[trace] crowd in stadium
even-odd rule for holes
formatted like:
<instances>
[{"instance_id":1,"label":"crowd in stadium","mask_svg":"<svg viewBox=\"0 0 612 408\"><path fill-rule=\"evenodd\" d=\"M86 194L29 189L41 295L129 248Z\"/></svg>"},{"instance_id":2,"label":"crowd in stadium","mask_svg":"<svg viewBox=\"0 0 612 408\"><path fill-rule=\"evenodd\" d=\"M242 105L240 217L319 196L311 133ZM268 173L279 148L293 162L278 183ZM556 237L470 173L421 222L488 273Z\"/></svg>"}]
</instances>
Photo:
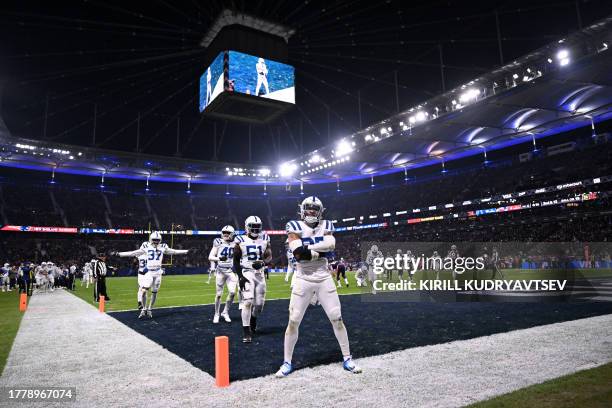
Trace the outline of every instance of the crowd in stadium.
<instances>
[{"instance_id":1,"label":"crowd in stadium","mask_svg":"<svg viewBox=\"0 0 612 408\"><path fill-rule=\"evenodd\" d=\"M445 207L446 204L574 182L612 174L611 144L597 145L577 143L571 152L547 157L546 153L521 163L516 157L501 159L486 166L481 165L452 169L445 174L433 171L399 180L397 174L382 180L374 187L355 184L341 186L342 194L327 186L313 192L324 201L327 219L336 220L336 227L382 222L388 222L388 227L338 232L337 253L352 263L361 259L361 243L368 241L608 241L612 232L612 219L609 196L610 182L603 182L595 186L578 185L530 196L495 201L496 206L566 198L596 190L598 199L480 216L462 216L406 225L406 218L414 216L412 211L402 217L395 217L395 211L423 208L422 216L451 214L455 209ZM265 229L284 229L285 224L296 217L297 203L304 197L291 193L275 192L265 196L258 192L231 194L206 192L165 191L161 189L145 193L125 185L121 188L82 187L71 183L50 183L30 180L26 189L23 182L0 182L0 213L4 225L27 225L174 230L200 229L215 230L226 224L241 226L247 216L257 214L263 219ZM145 236L78 235L79 240L67 235L10 233L1 237L0 259L15 263L26 261L82 264L97 253L110 251L136 249ZM188 256L172 259L173 267L205 267L213 237L174 236L166 235L165 240L174 247L194 250ZM273 266L286 265L284 254L284 235L272 235ZM120 268L129 268L132 260L115 260ZM465 211L480 209L477 205L461 207ZM435 212L427 211L432 204L438 206Z\"/></svg>"}]
</instances>

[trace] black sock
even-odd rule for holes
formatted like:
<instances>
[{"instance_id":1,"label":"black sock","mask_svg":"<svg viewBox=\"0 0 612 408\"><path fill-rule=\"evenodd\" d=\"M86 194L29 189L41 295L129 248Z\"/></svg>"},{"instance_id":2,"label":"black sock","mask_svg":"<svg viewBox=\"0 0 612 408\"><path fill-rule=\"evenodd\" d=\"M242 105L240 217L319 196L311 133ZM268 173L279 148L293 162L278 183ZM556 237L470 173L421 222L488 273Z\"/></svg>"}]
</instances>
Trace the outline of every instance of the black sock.
<instances>
[{"instance_id":1,"label":"black sock","mask_svg":"<svg viewBox=\"0 0 612 408\"><path fill-rule=\"evenodd\" d=\"M250 321L250 328L252 332L255 332L256 330L257 323L257 319L256 317L252 315Z\"/></svg>"}]
</instances>

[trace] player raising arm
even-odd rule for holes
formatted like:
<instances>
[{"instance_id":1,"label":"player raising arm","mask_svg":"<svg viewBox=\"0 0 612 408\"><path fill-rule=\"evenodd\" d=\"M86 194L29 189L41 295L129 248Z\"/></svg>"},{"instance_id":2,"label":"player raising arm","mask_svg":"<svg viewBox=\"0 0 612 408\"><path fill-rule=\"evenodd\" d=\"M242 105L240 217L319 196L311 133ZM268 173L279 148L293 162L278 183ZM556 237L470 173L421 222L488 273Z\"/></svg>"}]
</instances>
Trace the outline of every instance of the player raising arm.
<instances>
[{"instance_id":1,"label":"player raising arm","mask_svg":"<svg viewBox=\"0 0 612 408\"><path fill-rule=\"evenodd\" d=\"M295 345L297 343L299 326L313 295L317 295L318 300L331 323L343 356L343 365L344 369L353 373L360 373L361 369L355 365L351 356L347 331L341 316L341 307L335 283L328 270L328 263L326 255L335 249L334 227L331 221L321 219L324 208L321 201L316 197L308 197L299 205L301 221L290 221L286 226L290 248L297 261L296 277L292 290L289 307L289 320L284 339L284 362L276 374L277 377L285 377L293 371L292 358Z\"/></svg>"},{"instance_id":2,"label":"player raising arm","mask_svg":"<svg viewBox=\"0 0 612 408\"><path fill-rule=\"evenodd\" d=\"M138 276L139 291L138 300L144 305L139 315L139 319L145 316L152 318L152 308L155 303L158 291L161 285L163 271L162 266L164 255L180 255L187 254L189 250L180 250L169 248L166 243L162 243L162 237L159 232L155 231L149 235L149 240L142 243L139 249L133 251L123 252L111 252L111 256L128 257L137 257L139 260L139 278ZM152 293L148 305L142 302L142 298L150 288Z\"/></svg>"}]
</instances>

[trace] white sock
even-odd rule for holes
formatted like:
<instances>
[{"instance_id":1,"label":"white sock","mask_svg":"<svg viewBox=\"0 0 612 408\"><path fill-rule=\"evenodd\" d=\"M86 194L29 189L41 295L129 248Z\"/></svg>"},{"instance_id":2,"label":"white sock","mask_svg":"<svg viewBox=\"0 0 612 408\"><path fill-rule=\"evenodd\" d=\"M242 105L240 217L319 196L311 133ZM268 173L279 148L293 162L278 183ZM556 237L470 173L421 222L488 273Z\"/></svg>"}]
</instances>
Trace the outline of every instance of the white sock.
<instances>
[{"instance_id":1,"label":"white sock","mask_svg":"<svg viewBox=\"0 0 612 408\"><path fill-rule=\"evenodd\" d=\"M233 293L229 293L227 298L223 312L223 314L228 314L229 312L230 307L233 302L235 294Z\"/></svg>"},{"instance_id":2,"label":"white sock","mask_svg":"<svg viewBox=\"0 0 612 408\"><path fill-rule=\"evenodd\" d=\"M292 359L293 352L299 336L299 323L293 322L290 320L285 333L284 342L284 361L290 363L291 363Z\"/></svg>"},{"instance_id":3,"label":"white sock","mask_svg":"<svg viewBox=\"0 0 612 408\"><path fill-rule=\"evenodd\" d=\"M219 315L220 310L221 296L222 295L216 295L215 298L215 315Z\"/></svg>"},{"instance_id":4,"label":"white sock","mask_svg":"<svg viewBox=\"0 0 612 408\"><path fill-rule=\"evenodd\" d=\"M157 295L157 292L152 292L149 308L147 309L151 310L155 303Z\"/></svg>"},{"instance_id":5,"label":"white sock","mask_svg":"<svg viewBox=\"0 0 612 408\"><path fill-rule=\"evenodd\" d=\"M250 326L251 315L252 311L252 303L249 304L245 303L242 308L241 315L243 327Z\"/></svg>"},{"instance_id":6,"label":"white sock","mask_svg":"<svg viewBox=\"0 0 612 408\"><path fill-rule=\"evenodd\" d=\"M143 291L142 296L143 308L146 309L147 299L147 291Z\"/></svg>"},{"instance_id":7,"label":"white sock","mask_svg":"<svg viewBox=\"0 0 612 408\"><path fill-rule=\"evenodd\" d=\"M347 330L342 320L332 322L333 329L341 350L343 356L350 356L350 350Z\"/></svg>"}]
</instances>

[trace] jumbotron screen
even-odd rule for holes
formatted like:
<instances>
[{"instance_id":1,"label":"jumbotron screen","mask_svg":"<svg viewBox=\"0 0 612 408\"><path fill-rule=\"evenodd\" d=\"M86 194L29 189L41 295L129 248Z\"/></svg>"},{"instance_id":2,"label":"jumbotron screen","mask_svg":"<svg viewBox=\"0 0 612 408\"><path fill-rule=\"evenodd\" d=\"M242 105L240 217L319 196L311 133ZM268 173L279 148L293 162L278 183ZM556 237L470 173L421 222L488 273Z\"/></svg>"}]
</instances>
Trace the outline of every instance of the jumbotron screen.
<instances>
[{"instance_id":1,"label":"jumbotron screen","mask_svg":"<svg viewBox=\"0 0 612 408\"><path fill-rule=\"evenodd\" d=\"M224 87L223 59L224 53L220 53L213 61L200 78L200 87L199 110L201 112L220 94L224 91Z\"/></svg>"},{"instance_id":2,"label":"jumbotron screen","mask_svg":"<svg viewBox=\"0 0 612 408\"><path fill-rule=\"evenodd\" d=\"M275 61L235 51L224 51L218 55L200 78L200 113L222 92L235 92L295 104L295 71L293 66Z\"/></svg>"}]
</instances>

